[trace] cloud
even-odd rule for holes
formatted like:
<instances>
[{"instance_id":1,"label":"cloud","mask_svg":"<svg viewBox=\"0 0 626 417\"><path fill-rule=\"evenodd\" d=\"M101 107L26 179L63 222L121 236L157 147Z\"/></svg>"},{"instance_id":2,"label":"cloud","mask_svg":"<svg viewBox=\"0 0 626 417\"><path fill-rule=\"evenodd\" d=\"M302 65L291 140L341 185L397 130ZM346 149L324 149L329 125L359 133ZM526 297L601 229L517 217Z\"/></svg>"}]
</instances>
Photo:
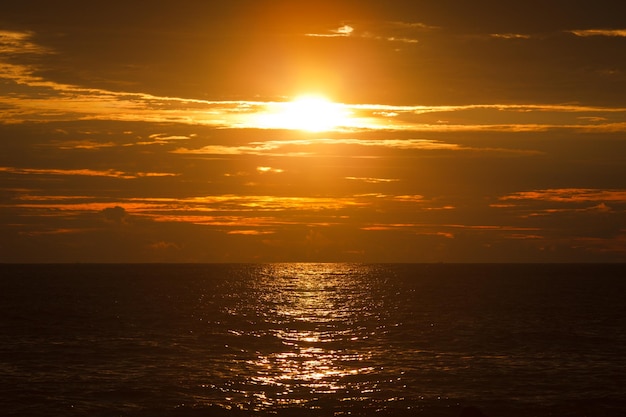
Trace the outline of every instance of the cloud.
<instances>
[{"instance_id":1,"label":"cloud","mask_svg":"<svg viewBox=\"0 0 626 417\"><path fill-rule=\"evenodd\" d=\"M139 144L166 144L172 142L183 140L187 140L191 139L196 136L195 134L187 135L171 135L164 133L159 133L155 134L148 135L151 141L136 143Z\"/></svg>"},{"instance_id":2,"label":"cloud","mask_svg":"<svg viewBox=\"0 0 626 417\"><path fill-rule=\"evenodd\" d=\"M291 156L306 157L325 155L329 157L381 157L379 150L384 149L399 151L412 151L465 152L499 154L503 156L529 156L543 154L539 151L488 147L474 147L428 139L367 139L345 138L312 138L308 139L278 140L257 141L238 145L207 145L196 149L180 147L169 152L177 154L206 155L259 155L283 157ZM349 152L344 149L348 147L355 148ZM336 148L340 148L339 152Z\"/></svg>"},{"instance_id":3,"label":"cloud","mask_svg":"<svg viewBox=\"0 0 626 417\"><path fill-rule=\"evenodd\" d=\"M260 174L271 173L283 173L284 171L283 169L270 167L268 166L260 166L256 168L257 172L262 173Z\"/></svg>"},{"instance_id":4,"label":"cloud","mask_svg":"<svg viewBox=\"0 0 626 417\"><path fill-rule=\"evenodd\" d=\"M397 179L384 178L362 177L357 177L347 176L349 177L344 177L348 180L359 181L372 184L384 183L397 182L401 180Z\"/></svg>"},{"instance_id":5,"label":"cloud","mask_svg":"<svg viewBox=\"0 0 626 417\"><path fill-rule=\"evenodd\" d=\"M348 25L344 25L335 30L333 32L341 35L348 36L354 32L354 28Z\"/></svg>"},{"instance_id":6,"label":"cloud","mask_svg":"<svg viewBox=\"0 0 626 417\"><path fill-rule=\"evenodd\" d=\"M235 227L246 230L252 227L265 227L286 224L297 224L302 221L319 223L318 218L324 218L327 224L329 212L338 217L344 210L376 206L380 209L391 204L419 204L425 211L430 203L424 196L415 194L385 195L373 193L349 196L313 196L309 197L258 195L241 195L227 194L180 198L122 198L112 201L95 196L31 195L24 192L16 195L12 207L24 209L38 209L46 210L50 216L75 216L80 213L102 213L107 220L118 222L131 213L136 218L148 219L159 222L183 222L223 227Z\"/></svg>"},{"instance_id":7,"label":"cloud","mask_svg":"<svg viewBox=\"0 0 626 417\"><path fill-rule=\"evenodd\" d=\"M363 39L412 44L420 42L415 36L419 33L427 32L439 29L438 27L428 25L421 23L395 22L382 22L376 24L372 22L362 22L358 24L360 30L356 30L355 25L349 25L345 24L335 29L322 33L308 33L304 36L311 37L329 38L348 37L355 37Z\"/></svg>"},{"instance_id":8,"label":"cloud","mask_svg":"<svg viewBox=\"0 0 626 417\"><path fill-rule=\"evenodd\" d=\"M119 206L104 208L101 212L104 218L107 222L118 224L125 224L128 217L127 211L124 208Z\"/></svg>"},{"instance_id":9,"label":"cloud","mask_svg":"<svg viewBox=\"0 0 626 417\"><path fill-rule=\"evenodd\" d=\"M396 201L407 202L424 202L424 196L420 195L394 195L396 196L391 196L392 199Z\"/></svg>"},{"instance_id":10,"label":"cloud","mask_svg":"<svg viewBox=\"0 0 626 417\"><path fill-rule=\"evenodd\" d=\"M531 234L513 233L515 234L510 234L505 236L505 238L510 239L527 240L531 240L544 239L544 236L539 235L535 234Z\"/></svg>"},{"instance_id":11,"label":"cloud","mask_svg":"<svg viewBox=\"0 0 626 417\"><path fill-rule=\"evenodd\" d=\"M343 25L335 29L330 30L326 33L308 33L304 36L313 37L348 37L354 32L354 28L349 25Z\"/></svg>"},{"instance_id":12,"label":"cloud","mask_svg":"<svg viewBox=\"0 0 626 417\"><path fill-rule=\"evenodd\" d=\"M150 249L156 250L159 251L166 251L171 249L180 250L181 248L176 243L163 241L157 241L159 242L155 242L148 245Z\"/></svg>"},{"instance_id":13,"label":"cloud","mask_svg":"<svg viewBox=\"0 0 626 417\"><path fill-rule=\"evenodd\" d=\"M267 230L245 229L238 229L236 230L231 230L227 232L228 234L235 235L244 235L255 236L262 235L273 234L276 232Z\"/></svg>"},{"instance_id":14,"label":"cloud","mask_svg":"<svg viewBox=\"0 0 626 417\"><path fill-rule=\"evenodd\" d=\"M0 30L0 55L24 55L28 54L35 55L51 54L51 50L35 43L30 40L35 34L31 32L25 32Z\"/></svg>"},{"instance_id":15,"label":"cloud","mask_svg":"<svg viewBox=\"0 0 626 417\"><path fill-rule=\"evenodd\" d=\"M436 31L440 29L439 27L417 22L388 21L386 22L382 22L375 26L371 24L364 36L374 39L400 43L415 44L419 42L418 37L423 35L425 33Z\"/></svg>"},{"instance_id":16,"label":"cloud","mask_svg":"<svg viewBox=\"0 0 626 417\"><path fill-rule=\"evenodd\" d=\"M536 232L541 230L535 227L505 226L507 225L475 225L453 224L435 224L413 223L379 223L364 226L360 229L370 231L397 231L402 230L412 233L422 235L429 235L449 238L453 238L459 233L458 230L480 233L489 232L499 233L503 236L511 236L510 232Z\"/></svg>"},{"instance_id":17,"label":"cloud","mask_svg":"<svg viewBox=\"0 0 626 417\"><path fill-rule=\"evenodd\" d=\"M26 63L12 63L8 59L11 55L21 53L52 53L46 49L30 42L31 33L22 33L1 31L0 36L0 86L4 81L3 93L0 97L0 107L5 107L0 115L0 123L18 123L26 121L102 120L157 122L170 122L188 124L202 124L235 127L243 114L254 110L257 105L267 104L248 101L213 101L157 96L149 94L130 92L121 92L95 88L87 88L50 81L36 74L37 68ZM169 141L179 138L169 137L159 137L161 141Z\"/></svg>"},{"instance_id":18,"label":"cloud","mask_svg":"<svg viewBox=\"0 0 626 417\"><path fill-rule=\"evenodd\" d=\"M605 37L626 37L626 29L586 29L582 30L572 30L568 32L580 37L604 36Z\"/></svg>"},{"instance_id":19,"label":"cloud","mask_svg":"<svg viewBox=\"0 0 626 417\"><path fill-rule=\"evenodd\" d=\"M262 116L269 114L278 106L284 106L286 102L260 101L213 101L80 87L51 81L37 75L33 66L8 62L0 58L0 83L4 82L4 94L0 95L0 123L44 122L86 120L168 123L208 126L233 129L264 128ZM349 115L336 130L367 130L449 132L494 131L507 132L539 132L559 129L586 132L626 132L626 109L621 107L588 106L576 104L484 104L429 106L400 106L376 104L334 104ZM30 35L4 32L4 48L8 51L18 51L22 46L26 51L43 52L28 40ZM138 142L143 145L168 143L191 138L183 135L154 134L149 141ZM389 29L423 31L433 29L417 24L393 23L385 26ZM353 36L356 30L351 26L341 26L335 35ZM96 149L94 143L85 143L84 148ZM215 153L228 153L226 149L214 149ZM69 143L69 147L82 145ZM395 40L402 39L394 34Z\"/></svg>"},{"instance_id":20,"label":"cloud","mask_svg":"<svg viewBox=\"0 0 626 417\"><path fill-rule=\"evenodd\" d=\"M500 200L506 201L511 200L530 200L567 203L596 202L604 202L609 201L622 203L626 203L626 190L617 189L617 190L598 189L582 188L559 188L555 189L546 189L529 191L517 192L500 198Z\"/></svg>"},{"instance_id":21,"label":"cloud","mask_svg":"<svg viewBox=\"0 0 626 417\"><path fill-rule=\"evenodd\" d=\"M506 40L513 39L530 39L531 35L526 34L512 33L496 33L488 35L492 38L501 39L508 39Z\"/></svg>"},{"instance_id":22,"label":"cloud","mask_svg":"<svg viewBox=\"0 0 626 417\"><path fill-rule=\"evenodd\" d=\"M623 260L626 255L626 236L625 232L609 238L603 237L577 237L572 240L571 244L588 252L604 254L617 254L621 255L621 260Z\"/></svg>"},{"instance_id":23,"label":"cloud","mask_svg":"<svg viewBox=\"0 0 626 417\"><path fill-rule=\"evenodd\" d=\"M560 129L587 132L610 132L626 130L626 107L616 107L588 106L576 104L496 104L445 105L439 106L397 106L369 104L351 106L349 110L359 117L365 127L371 129L406 130L436 132L468 132L489 131L512 132L540 132Z\"/></svg>"},{"instance_id":24,"label":"cloud","mask_svg":"<svg viewBox=\"0 0 626 417\"><path fill-rule=\"evenodd\" d=\"M516 216L527 224L535 225L541 228L546 239L555 240L571 239L567 244L573 247L577 246L576 239L600 239L595 242L605 247L606 251L612 251L617 239L624 234L624 213L626 213L626 190L616 189L563 188L527 191L515 193L503 197L499 200L515 203L511 206L505 205L499 209L513 212ZM590 250L589 246L584 250Z\"/></svg>"},{"instance_id":25,"label":"cloud","mask_svg":"<svg viewBox=\"0 0 626 417\"><path fill-rule=\"evenodd\" d=\"M441 29L440 27L419 22L390 21L382 23L384 26L403 30L419 32L427 32L436 31Z\"/></svg>"},{"instance_id":26,"label":"cloud","mask_svg":"<svg viewBox=\"0 0 626 417\"><path fill-rule=\"evenodd\" d=\"M145 177L159 177L176 176L180 174L157 172L140 172L130 173L113 169L107 170L79 169L51 169L29 168L5 167L0 167L0 172L5 172L13 174L30 175L47 175L72 176L109 177L123 179L135 179Z\"/></svg>"},{"instance_id":27,"label":"cloud","mask_svg":"<svg viewBox=\"0 0 626 417\"><path fill-rule=\"evenodd\" d=\"M283 141L272 140L261 142L251 142L247 144L238 146L210 145L198 149L178 148L171 153L190 154L229 155L268 155L279 156L283 155L300 156L319 154L321 146L343 146L380 147L404 150L458 150L463 149L460 145L425 139L345 139L314 138L308 139L283 140ZM307 150L310 147L316 147L315 152ZM283 152L277 152L285 148L290 150Z\"/></svg>"},{"instance_id":28,"label":"cloud","mask_svg":"<svg viewBox=\"0 0 626 417\"><path fill-rule=\"evenodd\" d=\"M65 150L79 149L88 150L96 150L105 148L109 148L113 147L118 146L115 142L100 142L88 140L74 140L72 141L63 141L54 143L54 147L58 149Z\"/></svg>"}]
</instances>

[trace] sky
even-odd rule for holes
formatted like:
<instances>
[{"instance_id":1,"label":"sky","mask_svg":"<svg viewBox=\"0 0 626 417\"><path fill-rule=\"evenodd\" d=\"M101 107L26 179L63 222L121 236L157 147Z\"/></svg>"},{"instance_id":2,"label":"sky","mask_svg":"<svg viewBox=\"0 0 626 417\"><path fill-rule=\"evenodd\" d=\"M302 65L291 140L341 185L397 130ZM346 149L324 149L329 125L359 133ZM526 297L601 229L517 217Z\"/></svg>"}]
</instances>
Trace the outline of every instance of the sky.
<instances>
[{"instance_id":1,"label":"sky","mask_svg":"<svg viewBox=\"0 0 626 417\"><path fill-rule=\"evenodd\" d=\"M24 0L3 5L0 14L0 262L626 262L626 30L621 1L554 1L246 0L111 1L104 2Z\"/></svg>"}]
</instances>

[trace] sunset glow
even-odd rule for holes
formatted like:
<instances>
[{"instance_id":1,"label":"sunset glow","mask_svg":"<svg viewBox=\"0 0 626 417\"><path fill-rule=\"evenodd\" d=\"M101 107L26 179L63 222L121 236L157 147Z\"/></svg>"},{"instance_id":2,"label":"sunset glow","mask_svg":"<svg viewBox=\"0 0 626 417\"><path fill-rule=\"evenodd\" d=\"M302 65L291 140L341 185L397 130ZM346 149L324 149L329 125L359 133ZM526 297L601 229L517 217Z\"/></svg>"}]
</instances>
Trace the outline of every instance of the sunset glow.
<instances>
[{"instance_id":1,"label":"sunset glow","mask_svg":"<svg viewBox=\"0 0 626 417\"><path fill-rule=\"evenodd\" d=\"M166 0L148 8L116 0L84 8L31 0L7 3L0 14L0 223L0 262L626 262L626 98L626 37L620 2L610 0L606 7L583 1L564 8L545 3L541 14L524 2L491 2L489 6L472 2L362 1L187 1L184 7Z\"/></svg>"},{"instance_id":2,"label":"sunset glow","mask_svg":"<svg viewBox=\"0 0 626 417\"><path fill-rule=\"evenodd\" d=\"M97 1L5 0L0 8L0 300L3 386L2 416L94 416L353 417L620 416L626 408L626 329L623 324L626 264L626 30L623 0L574 1L344 0L115 0Z\"/></svg>"}]
</instances>

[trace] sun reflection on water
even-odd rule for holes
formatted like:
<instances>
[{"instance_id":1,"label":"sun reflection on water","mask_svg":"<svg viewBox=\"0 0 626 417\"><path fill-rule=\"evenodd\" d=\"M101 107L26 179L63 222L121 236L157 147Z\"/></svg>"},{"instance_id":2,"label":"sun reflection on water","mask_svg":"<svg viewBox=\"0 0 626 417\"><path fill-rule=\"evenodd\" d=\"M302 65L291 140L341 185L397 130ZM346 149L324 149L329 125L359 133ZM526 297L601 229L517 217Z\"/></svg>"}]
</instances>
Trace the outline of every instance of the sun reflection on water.
<instances>
[{"instance_id":1,"label":"sun reflection on water","mask_svg":"<svg viewBox=\"0 0 626 417\"><path fill-rule=\"evenodd\" d=\"M256 388L247 395L253 395L258 407L275 406L291 406L318 399L322 396L358 397L374 391L371 387L361 387L359 379L374 371L371 361L372 352L358 345L360 341L367 339L372 328L358 324L368 320L368 298L358 279L360 265L342 264L274 264L264 266L256 285L258 300L254 306L256 315L263 318L264 322L248 330L257 336L268 337L280 343L260 344L256 347L255 357L246 362L251 375L249 383Z\"/></svg>"}]
</instances>

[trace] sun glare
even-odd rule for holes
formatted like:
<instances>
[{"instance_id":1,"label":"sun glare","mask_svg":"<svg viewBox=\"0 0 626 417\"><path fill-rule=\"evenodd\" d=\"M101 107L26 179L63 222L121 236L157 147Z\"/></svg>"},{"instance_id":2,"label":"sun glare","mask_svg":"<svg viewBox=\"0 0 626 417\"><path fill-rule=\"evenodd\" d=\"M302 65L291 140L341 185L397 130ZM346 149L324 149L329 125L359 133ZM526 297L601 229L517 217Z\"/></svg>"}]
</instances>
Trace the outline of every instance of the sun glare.
<instances>
[{"instance_id":1,"label":"sun glare","mask_svg":"<svg viewBox=\"0 0 626 417\"><path fill-rule=\"evenodd\" d=\"M316 95L300 96L289 102L273 103L268 107L268 112L259 116L258 122L261 127L268 128L300 130L312 132L319 132L332 130L344 126L351 126L350 119L351 112L347 111L344 105L332 102L324 96Z\"/></svg>"}]
</instances>

